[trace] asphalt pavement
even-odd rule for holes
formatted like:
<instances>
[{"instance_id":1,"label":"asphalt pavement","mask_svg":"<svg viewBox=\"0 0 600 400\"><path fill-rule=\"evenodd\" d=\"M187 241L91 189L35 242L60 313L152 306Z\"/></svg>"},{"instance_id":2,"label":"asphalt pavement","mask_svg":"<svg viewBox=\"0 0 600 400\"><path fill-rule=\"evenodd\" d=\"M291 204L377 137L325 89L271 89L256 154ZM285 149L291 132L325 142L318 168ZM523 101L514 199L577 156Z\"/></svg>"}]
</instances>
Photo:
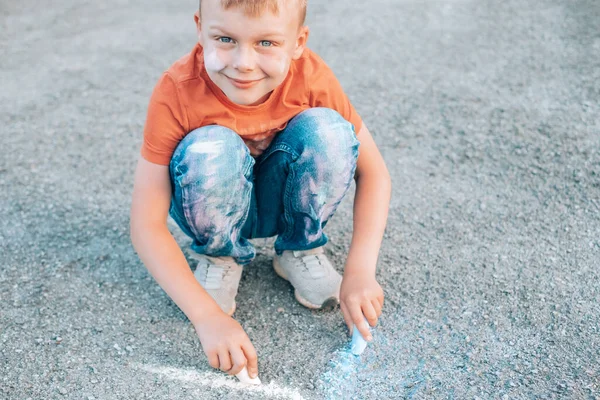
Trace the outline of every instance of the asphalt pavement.
<instances>
[{"instance_id":1,"label":"asphalt pavement","mask_svg":"<svg viewBox=\"0 0 600 400\"><path fill-rule=\"evenodd\" d=\"M368 2L309 0L310 47L328 62L373 134L392 175L393 193L388 224L378 263L378 278L386 293L386 305L373 342L359 359L348 354L346 329L339 311L310 311L295 302L290 284L277 277L271 267L272 240L255 240L259 255L243 274L236 316L257 348L262 387L249 389L210 367L190 323L147 273L131 246L128 230L133 173L139 151L149 95L161 72L194 46L193 1L58 1L47 3L5 0L0 5L0 399L600 399L600 3L595 0L418 1L374 0ZM352 193L348 194L327 228L327 253L341 272L352 234ZM171 223L172 232L184 247L188 239Z\"/></svg>"}]
</instances>

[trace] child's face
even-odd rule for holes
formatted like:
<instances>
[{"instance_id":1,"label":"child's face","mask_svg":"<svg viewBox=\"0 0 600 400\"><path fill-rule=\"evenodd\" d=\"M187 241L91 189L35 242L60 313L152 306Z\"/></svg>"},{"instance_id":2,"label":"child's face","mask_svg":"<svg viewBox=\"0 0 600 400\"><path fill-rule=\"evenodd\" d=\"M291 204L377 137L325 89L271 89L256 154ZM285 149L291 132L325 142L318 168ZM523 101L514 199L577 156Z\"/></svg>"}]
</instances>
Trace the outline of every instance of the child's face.
<instances>
[{"instance_id":1,"label":"child's face","mask_svg":"<svg viewBox=\"0 0 600 400\"><path fill-rule=\"evenodd\" d=\"M280 1L277 16L267 9L258 17L247 16L241 7L232 7L226 10L221 7L220 0L202 0L201 21L197 21L199 41L204 50L205 67L210 78L225 94L232 102L242 105L256 105L265 101L269 94L286 78L292 60L300 58L308 36L308 28L304 26L300 27L300 13L293 1Z\"/></svg>"}]
</instances>

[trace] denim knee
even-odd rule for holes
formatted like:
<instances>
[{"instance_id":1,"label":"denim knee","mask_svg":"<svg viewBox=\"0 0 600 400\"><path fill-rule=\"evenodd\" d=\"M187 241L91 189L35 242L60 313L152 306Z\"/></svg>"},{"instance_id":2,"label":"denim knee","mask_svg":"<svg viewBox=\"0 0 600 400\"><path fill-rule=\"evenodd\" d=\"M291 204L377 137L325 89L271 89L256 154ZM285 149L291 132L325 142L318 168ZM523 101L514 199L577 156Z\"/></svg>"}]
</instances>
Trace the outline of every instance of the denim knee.
<instances>
[{"instance_id":1,"label":"denim knee","mask_svg":"<svg viewBox=\"0 0 600 400\"><path fill-rule=\"evenodd\" d=\"M255 255L252 246L240 236L240 232L247 218L250 205L252 189L252 170L255 162L243 140L232 130L219 126L206 126L193 131L186 136L176 148L170 164L170 173L172 185L172 198L170 214L184 232L194 239L191 247L199 253L217 256L232 256L242 263L249 261Z\"/></svg>"},{"instance_id":2,"label":"denim knee","mask_svg":"<svg viewBox=\"0 0 600 400\"><path fill-rule=\"evenodd\" d=\"M212 125L199 128L194 130L184 137L176 148L171 159L170 166L171 180L176 181L178 177L184 180L178 183L185 184L201 176L209 176L214 174L219 167L228 166L219 170L219 174L226 173L235 173L241 170L245 175L253 164L248 148L238 134L232 130L222 126ZM201 164L203 168L198 168Z\"/></svg>"},{"instance_id":3,"label":"denim knee","mask_svg":"<svg viewBox=\"0 0 600 400\"><path fill-rule=\"evenodd\" d=\"M285 184L283 203L284 213L280 225L280 234L275 244L276 251L306 249L326 244L327 238L322 229L333 214L351 185L357 165L359 143L352 125L334 110L323 108L312 108L299 114L291 120L285 130L278 136L269 152L276 156L277 163L289 166L289 171Z\"/></svg>"},{"instance_id":4,"label":"denim knee","mask_svg":"<svg viewBox=\"0 0 600 400\"><path fill-rule=\"evenodd\" d=\"M330 171L339 178L347 175L350 170L354 173L358 156L359 143L353 125L342 117L337 111L326 108L312 108L302 112L292 119L285 131L287 137L285 141L287 145L293 147L297 157L302 153L304 158L310 158Z\"/></svg>"}]
</instances>

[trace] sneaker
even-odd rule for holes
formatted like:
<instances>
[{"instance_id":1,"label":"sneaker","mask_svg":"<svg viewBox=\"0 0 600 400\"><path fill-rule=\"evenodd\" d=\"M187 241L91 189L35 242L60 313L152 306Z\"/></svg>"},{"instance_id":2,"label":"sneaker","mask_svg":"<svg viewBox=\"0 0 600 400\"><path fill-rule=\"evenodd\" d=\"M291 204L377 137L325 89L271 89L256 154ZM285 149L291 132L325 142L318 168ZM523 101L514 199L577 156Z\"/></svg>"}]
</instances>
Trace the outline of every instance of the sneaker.
<instances>
[{"instance_id":1,"label":"sneaker","mask_svg":"<svg viewBox=\"0 0 600 400\"><path fill-rule=\"evenodd\" d=\"M277 274L284 279L289 281L295 287L295 296L298 302L308 308L315 309L319 309L327 307L335 307L339 302L339 295L342 278L340 274L336 271L324 253L323 246L311 250L299 251L293 251L285 250L281 256L275 255L273 262L274 269Z\"/></svg>"},{"instance_id":2,"label":"sneaker","mask_svg":"<svg viewBox=\"0 0 600 400\"><path fill-rule=\"evenodd\" d=\"M213 257L192 252L191 258L198 260L198 263L194 275L198 281L202 286L217 303L224 312L230 316L234 314L236 307L235 299L242 273L243 267L235 262L233 257Z\"/></svg>"}]
</instances>

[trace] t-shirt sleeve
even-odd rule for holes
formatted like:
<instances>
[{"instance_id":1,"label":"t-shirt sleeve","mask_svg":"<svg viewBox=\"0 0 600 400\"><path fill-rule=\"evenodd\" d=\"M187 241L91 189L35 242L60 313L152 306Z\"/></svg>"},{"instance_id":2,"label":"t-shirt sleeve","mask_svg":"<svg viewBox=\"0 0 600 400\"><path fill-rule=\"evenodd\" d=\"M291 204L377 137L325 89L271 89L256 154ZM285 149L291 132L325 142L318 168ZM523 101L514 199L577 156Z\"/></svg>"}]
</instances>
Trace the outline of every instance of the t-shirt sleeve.
<instances>
[{"instance_id":1,"label":"t-shirt sleeve","mask_svg":"<svg viewBox=\"0 0 600 400\"><path fill-rule=\"evenodd\" d=\"M326 65L324 61L320 61L314 68L316 69L312 72L312 79L309 80L310 104L311 107L325 107L335 110L345 119L353 124L356 135L362 127L362 119L353 106L350 101L337 78L331 69Z\"/></svg>"},{"instance_id":2,"label":"t-shirt sleeve","mask_svg":"<svg viewBox=\"0 0 600 400\"><path fill-rule=\"evenodd\" d=\"M163 165L169 165L173 152L186 133L186 127L187 123L178 94L176 84L168 73L164 73L154 89L150 99L144 131L143 143L141 149L141 154L143 158L152 163Z\"/></svg>"}]
</instances>

